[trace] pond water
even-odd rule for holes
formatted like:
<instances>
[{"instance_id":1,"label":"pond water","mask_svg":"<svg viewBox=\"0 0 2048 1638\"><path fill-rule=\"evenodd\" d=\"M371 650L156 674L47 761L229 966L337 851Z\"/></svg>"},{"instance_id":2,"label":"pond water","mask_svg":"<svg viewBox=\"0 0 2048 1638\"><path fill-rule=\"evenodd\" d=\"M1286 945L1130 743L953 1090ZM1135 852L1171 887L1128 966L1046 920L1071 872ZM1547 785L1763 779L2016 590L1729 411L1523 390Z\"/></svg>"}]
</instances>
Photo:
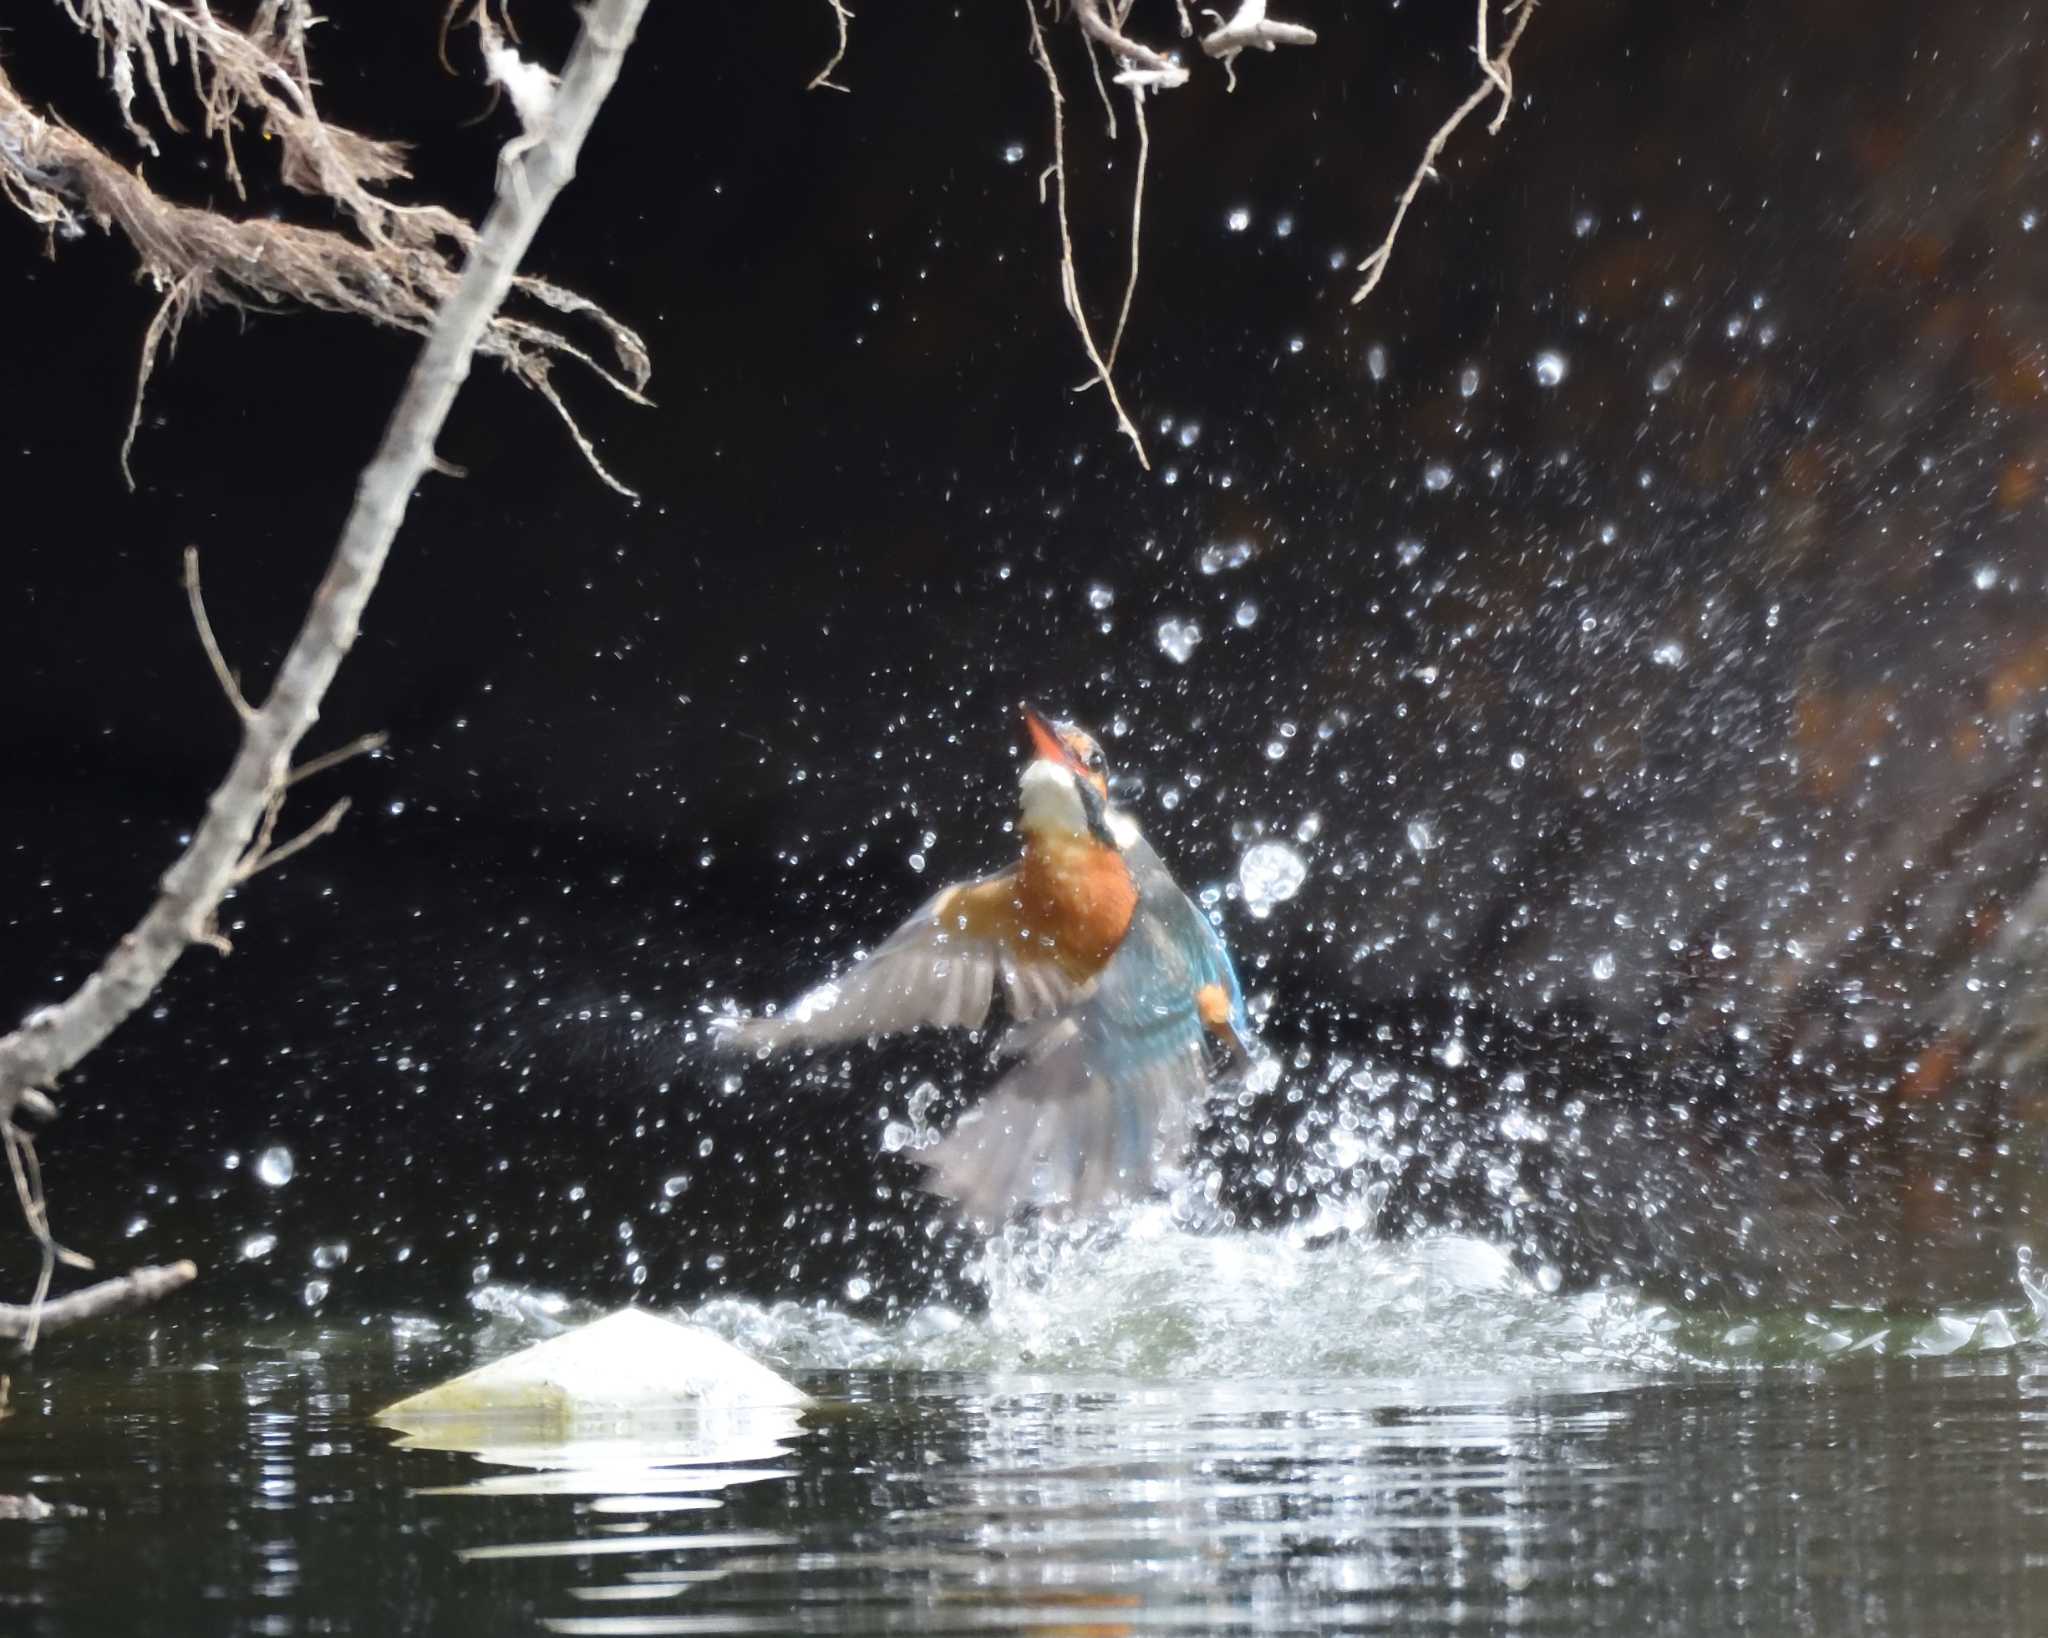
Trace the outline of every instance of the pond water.
<instances>
[{"instance_id":1,"label":"pond water","mask_svg":"<svg viewBox=\"0 0 2048 1638\"><path fill-rule=\"evenodd\" d=\"M2014 1310L1936 1315L1679 1316L1629 1293L1549 1294L1484 1242L1445 1237L1395 1247L1341 1237L1320 1245L1185 1234L1140 1215L1114 1237L1008 1246L990 1259L987 1310L869 1321L823 1306L722 1301L692 1315L779 1362L817 1396L810 1410L593 1430L585 1443L543 1448L459 1433L428 1449L370 1421L389 1400L596 1312L540 1291L483 1287L466 1314L229 1326L173 1310L50 1344L34 1371L16 1371L0 1448L0 1494L36 1497L46 1516L0 1521L0 1630L40 1638L76 1635L1356 1632L2013 1633L2048 1594L2048 1360L2023 1290Z\"/></svg>"}]
</instances>

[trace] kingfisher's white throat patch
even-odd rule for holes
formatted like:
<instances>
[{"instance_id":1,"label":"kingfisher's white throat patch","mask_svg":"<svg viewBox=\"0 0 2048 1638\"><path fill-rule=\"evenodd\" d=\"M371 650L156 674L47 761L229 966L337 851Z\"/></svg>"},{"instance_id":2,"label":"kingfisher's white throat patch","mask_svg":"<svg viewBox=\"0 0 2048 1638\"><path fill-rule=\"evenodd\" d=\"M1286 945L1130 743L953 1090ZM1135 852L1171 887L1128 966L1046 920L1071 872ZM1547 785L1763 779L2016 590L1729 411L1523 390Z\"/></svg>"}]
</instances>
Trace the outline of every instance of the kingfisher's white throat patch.
<instances>
[{"instance_id":1,"label":"kingfisher's white throat patch","mask_svg":"<svg viewBox=\"0 0 2048 1638\"><path fill-rule=\"evenodd\" d=\"M1020 781L1020 827L1025 831L1048 835L1081 836L1089 834L1086 811L1072 771L1046 759L1035 759L1026 765ZM1139 837L1136 825L1120 811L1105 809L1104 824L1120 849L1127 848Z\"/></svg>"},{"instance_id":2,"label":"kingfisher's white throat patch","mask_svg":"<svg viewBox=\"0 0 2048 1638\"><path fill-rule=\"evenodd\" d=\"M1020 827L1026 831L1063 835L1083 835L1088 829L1086 814L1071 771L1045 759L1035 758L1026 765L1020 780Z\"/></svg>"}]
</instances>

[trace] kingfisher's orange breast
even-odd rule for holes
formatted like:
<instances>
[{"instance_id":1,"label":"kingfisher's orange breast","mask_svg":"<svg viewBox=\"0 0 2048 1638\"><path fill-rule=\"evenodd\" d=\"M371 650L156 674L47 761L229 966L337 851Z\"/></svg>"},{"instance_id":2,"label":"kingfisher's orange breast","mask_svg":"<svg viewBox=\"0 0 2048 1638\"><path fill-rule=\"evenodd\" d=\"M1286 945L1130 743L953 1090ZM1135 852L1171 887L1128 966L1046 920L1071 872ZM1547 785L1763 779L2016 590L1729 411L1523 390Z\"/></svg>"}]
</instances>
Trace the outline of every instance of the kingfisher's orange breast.
<instances>
[{"instance_id":1,"label":"kingfisher's orange breast","mask_svg":"<svg viewBox=\"0 0 2048 1638\"><path fill-rule=\"evenodd\" d=\"M1088 838L1051 838L1030 833L1021 862L1013 872L955 890L941 905L939 914L967 934L999 941L1022 962L1054 962L1068 979L1085 983L1106 965L1129 929L1137 901L1137 888L1119 853Z\"/></svg>"}]
</instances>

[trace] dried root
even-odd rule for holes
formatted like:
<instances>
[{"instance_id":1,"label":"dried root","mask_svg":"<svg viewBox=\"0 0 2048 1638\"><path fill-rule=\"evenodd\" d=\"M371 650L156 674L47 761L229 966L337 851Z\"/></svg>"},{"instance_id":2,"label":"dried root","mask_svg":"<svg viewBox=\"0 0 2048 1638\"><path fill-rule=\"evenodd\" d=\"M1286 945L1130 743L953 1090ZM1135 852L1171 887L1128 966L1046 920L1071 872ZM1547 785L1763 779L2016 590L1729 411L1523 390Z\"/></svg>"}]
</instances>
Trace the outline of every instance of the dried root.
<instances>
[{"instance_id":1,"label":"dried root","mask_svg":"<svg viewBox=\"0 0 2048 1638\"><path fill-rule=\"evenodd\" d=\"M209 303L262 312L309 306L424 335L453 291L478 238L473 226L438 206L396 206L375 190L407 175L401 148L325 122L315 106L303 39L312 19L304 0L264 0L246 34L220 21L196 0L189 8L163 0L59 0L75 23L93 37L130 132L152 153L157 144L137 113L139 86L146 86L156 115L169 130L182 131L162 70L186 66L207 137L220 142L233 185L243 186L234 136L250 116L277 145L284 182L336 206L352 230L345 233L262 219L238 219L164 199L135 173L65 126L28 107L0 68L0 194L56 239L79 237L89 223L127 238L162 299L143 339L134 406L120 458L127 477L144 394L161 351L174 346L185 318ZM598 474L616 488L551 381L552 366L563 358L586 366L622 395L641 403L650 363L639 336L586 299L541 280L521 277L514 290L549 309L591 321L614 356L609 368L550 324L508 315L494 315L480 347L550 403ZM492 31L484 35L488 65L518 106L541 72L520 61Z\"/></svg>"},{"instance_id":2,"label":"dried root","mask_svg":"<svg viewBox=\"0 0 2048 1638\"><path fill-rule=\"evenodd\" d=\"M1490 135L1499 133L1513 105L1512 79L1509 69L1511 56L1535 10L1537 0L1510 0L1506 10L1517 13L1516 21L1497 56L1488 54L1488 13L1491 0L1478 0L1476 50L1482 69L1482 82L1434 133L1398 202L1394 216L1380 245L1358 267L1367 277L1351 299L1353 305L1366 299L1384 276L1402 224L1424 181L1436 175L1435 162L1448 142L1465 120L1492 95L1498 92L1502 104L1488 127Z\"/></svg>"}]
</instances>

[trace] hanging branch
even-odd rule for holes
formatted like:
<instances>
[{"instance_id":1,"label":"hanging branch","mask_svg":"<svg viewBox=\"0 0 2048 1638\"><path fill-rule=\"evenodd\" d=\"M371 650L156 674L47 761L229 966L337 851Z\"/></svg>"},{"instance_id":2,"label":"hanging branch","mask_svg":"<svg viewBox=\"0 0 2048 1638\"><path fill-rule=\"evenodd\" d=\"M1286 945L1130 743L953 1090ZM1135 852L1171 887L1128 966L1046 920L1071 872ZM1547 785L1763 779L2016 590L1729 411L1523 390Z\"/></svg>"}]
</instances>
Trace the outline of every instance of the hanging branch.
<instances>
[{"instance_id":1,"label":"hanging branch","mask_svg":"<svg viewBox=\"0 0 2048 1638\"><path fill-rule=\"evenodd\" d=\"M1478 0L1477 51L1484 80L1434 133L1398 202L1393 219L1381 244L1357 268L1368 276L1350 300L1354 305L1364 300L1377 286L1384 275L1403 222L1424 180L1436 176L1435 162L1448 142L1469 115L1497 92L1502 104L1488 127L1490 134L1498 134L1512 108L1513 96L1509 60L1535 10L1537 0L1510 0L1506 10L1517 13L1515 24L1497 56L1488 56L1488 0Z\"/></svg>"},{"instance_id":2,"label":"hanging branch","mask_svg":"<svg viewBox=\"0 0 2048 1638\"><path fill-rule=\"evenodd\" d=\"M1067 182L1064 153L1064 98L1038 18L1036 0L1025 0L1031 31L1033 52L1047 80L1053 111L1054 157L1052 168L1061 245L1061 285L1064 304L1076 328L1088 358L1108 396L1121 431L1130 439L1142 468L1149 470L1149 463L1140 434L1121 402L1108 366L1094 340L1080 297L1067 204ZM1077 7L1088 4L1090 0L1077 0Z\"/></svg>"},{"instance_id":3,"label":"hanging branch","mask_svg":"<svg viewBox=\"0 0 2048 1638\"><path fill-rule=\"evenodd\" d=\"M0 1042L0 1126L11 1136L7 1147L33 1228L46 1238L29 1152L17 1150L19 1112L50 1113L45 1092L145 1002L188 946L213 940L212 919L229 889L311 838L270 849L265 821L290 777L291 759L358 632L363 612L418 483L435 464L433 447L476 352L486 349L495 313L517 282L516 270L553 201L573 173L577 154L616 76L648 0L593 0L538 137L500 175L497 197L445 301L440 306L379 446L360 479L340 541L263 704L242 718L241 743L188 846L162 878L156 902L79 989L63 1001L36 1011ZM196 566L187 569L196 615ZM224 674L215 643L208 654Z\"/></svg>"}]
</instances>

